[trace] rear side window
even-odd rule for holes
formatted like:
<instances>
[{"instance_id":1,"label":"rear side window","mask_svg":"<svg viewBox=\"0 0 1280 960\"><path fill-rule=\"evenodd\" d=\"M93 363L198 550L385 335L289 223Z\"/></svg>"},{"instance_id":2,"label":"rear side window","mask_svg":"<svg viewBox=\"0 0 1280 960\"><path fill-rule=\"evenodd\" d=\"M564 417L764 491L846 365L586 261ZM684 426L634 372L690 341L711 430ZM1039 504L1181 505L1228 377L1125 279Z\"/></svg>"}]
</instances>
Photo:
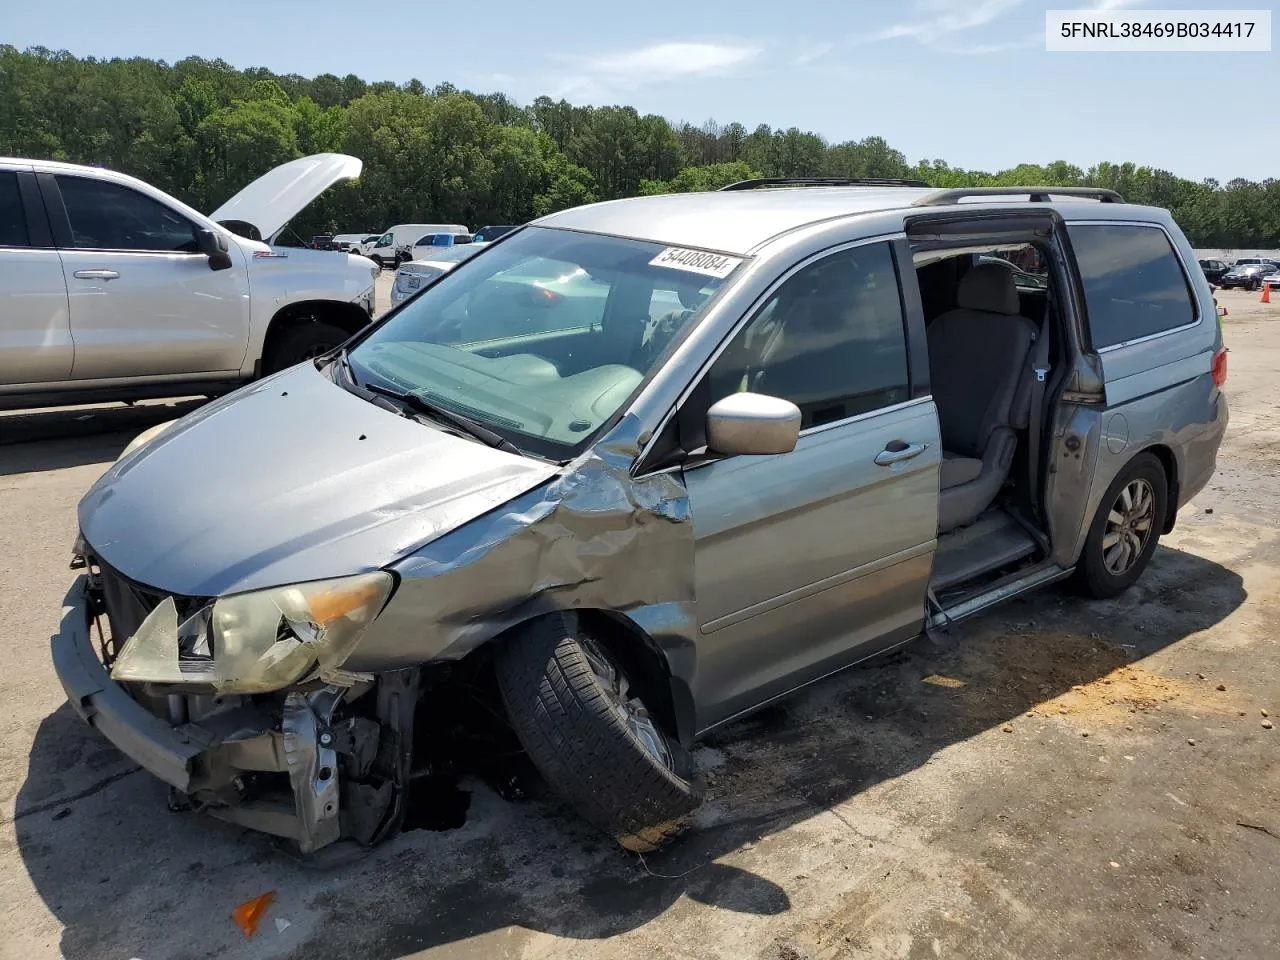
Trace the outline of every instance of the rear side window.
<instances>
[{"instance_id":1,"label":"rear side window","mask_svg":"<svg viewBox=\"0 0 1280 960\"><path fill-rule=\"evenodd\" d=\"M24 247L29 245L27 226L19 191L17 174L13 172L0 172L0 246Z\"/></svg>"},{"instance_id":2,"label":"rear side window","mask_svg":"<svg viewBox=\"0 0 1280 960\"><path fill-rule=\"evenodd\" d=\"M110 250L161 252L198 252L193 224L184 217L155 200L125 186L82 177L58 175L56 179L68 214L76 248Z\"/></svg>"},{"instance_id":3,"label":"rear side window","mask_svg":"<svg viewBox=\"0 0 1280 960\"><path fill-rule=\"evenodd\" d=\"M1187 279L1165 232L1155 226L1077 224L1068 228L1084 290L1090 335L1094 349L1101 349L1163 332L1192 323L1195 319L1195 312Z\"/></svg>"},{"instance_id":4,"label":"rear side window","mask_svg":"<svg viewBox=\"0 0 1280 960\"><path fill-rule=\"evenodd\" d=\"M734 392L751 391L790 400L801 409L803 429L841 420L910 399L904 318L896 271L889 244L873 243L838 252L805 267L786 280L714 363L709 373L711 404Z\"/></svg>"}]
</instances>

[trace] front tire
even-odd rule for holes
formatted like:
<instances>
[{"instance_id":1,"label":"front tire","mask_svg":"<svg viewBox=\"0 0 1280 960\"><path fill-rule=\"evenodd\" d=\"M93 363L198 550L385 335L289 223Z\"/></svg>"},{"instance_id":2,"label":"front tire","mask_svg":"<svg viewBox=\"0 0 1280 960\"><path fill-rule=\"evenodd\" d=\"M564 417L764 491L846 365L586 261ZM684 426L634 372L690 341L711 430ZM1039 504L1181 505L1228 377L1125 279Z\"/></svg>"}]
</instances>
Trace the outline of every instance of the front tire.
<instances>
[{"instance_id":1,"label":"front tire","mask_svg":"<svg viewBox=\"0 0 1280 960\"><path fill-rule=\"evenodd\" d=\"M310 359L323 355L344 342L349 336L348 332L334 325L321 322L307 322L288 331L273 348L264 365L264 373L270 374Z\"/></svg>"},{"instance_id":2,"label":"front tire","mask_svg":"<svg viewBox=\"0 0 1280 960\"><path fill-rule=\"evenodd\" d=\"M1077 570L1078 581L1086 594L1097 599L1113 598L1129 588L1144 572L1156 548L1167 511L1168 483L1163 464L1155 455L1144 452L1135 457L1121 470L1104 495L1090 528Z\"/></svg>"},{"instance_id":3,"label":"front tire","mask_svg":"<svg viewBox=\"0 0 1280 960\"><path fill-rule=\"evenodd\" d=\"M578 626L577 617L555 614L527 623L501 648L495 663L498 685L514 729L525 750L546 781L586 820L615 838L626 850L642 853L652 851L679 833L702 800L703 790L688 752L661 729L639 697L632 695L630 681L603 643Z\"/></svg>"},{"instance_id":4,"label":"front tire","mask_svg":"<svg viewBox=\"0 0 1280 960\"><path fill-rule=\"evenodd\" d=\"M374 254L369 257L377 266L379 270L384 269L384 263L383 259L380 255Z\"/></svg>"}]
</instances>

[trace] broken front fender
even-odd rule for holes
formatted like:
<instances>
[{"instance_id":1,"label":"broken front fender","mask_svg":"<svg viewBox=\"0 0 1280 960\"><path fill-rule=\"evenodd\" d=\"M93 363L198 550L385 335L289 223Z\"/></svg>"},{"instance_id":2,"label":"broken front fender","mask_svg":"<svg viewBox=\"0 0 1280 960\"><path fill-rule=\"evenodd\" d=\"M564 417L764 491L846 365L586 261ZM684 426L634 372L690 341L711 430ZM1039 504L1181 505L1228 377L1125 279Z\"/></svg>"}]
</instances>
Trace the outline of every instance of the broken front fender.
<instances>
[{"instance_id":1,"label":"broken front fender","mask_svg":"<svg viewBox=\"0 0 1280 960\"><path fill-rule=\"evenodd\" d=\"M346 663L349 670L374 672L441 659L458 659L523 621L557 610L602 610L625 617L656 646L670 668L674 699L690 712L696 628L693 580L693 532L688 498L679 473L665 472L634 479L628 472L638 452L639 422L629 416L604 440L553 480L411 553L393 566L401 579L397 592Z\"/></svg>"}]
</instances>

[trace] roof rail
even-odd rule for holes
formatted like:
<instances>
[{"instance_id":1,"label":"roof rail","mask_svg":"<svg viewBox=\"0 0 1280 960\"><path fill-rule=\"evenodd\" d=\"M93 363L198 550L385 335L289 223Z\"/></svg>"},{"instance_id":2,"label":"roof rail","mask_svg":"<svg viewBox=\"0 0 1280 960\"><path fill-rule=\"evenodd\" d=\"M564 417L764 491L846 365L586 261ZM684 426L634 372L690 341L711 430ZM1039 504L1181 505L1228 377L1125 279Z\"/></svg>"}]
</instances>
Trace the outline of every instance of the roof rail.
<instances>
[{"instance_id":1,"label":"roof rail","mask_svg":"<svg viewBox=\"0 0 1280 960\"><path fill-rule=\"evenodd\" d=\"M1029 195L1030 202L1048 202L1051 194L1058 196L1092 198L1104 203L1124 203L1123 197L1119 193L1109 189L1089 187L1070 187L1028 186L1024 187L973 187L941 189L929 193L913 202L911 206L927 206L956 204L963 198L972 197Z\"/></svg>"},{"instance_id":2,"label":"roof rail","mask_svg":"<svg viewBox=\"0 0 1280 960\"><path fill-rule=\"evenodd\" d=\"M926 182L914 179L887 178L787 177L770 177L743 180L729 184L719 189L723 191L738 191L774 187L833 186L882 186L929 187Z\"/></svg>"}]
</instances>

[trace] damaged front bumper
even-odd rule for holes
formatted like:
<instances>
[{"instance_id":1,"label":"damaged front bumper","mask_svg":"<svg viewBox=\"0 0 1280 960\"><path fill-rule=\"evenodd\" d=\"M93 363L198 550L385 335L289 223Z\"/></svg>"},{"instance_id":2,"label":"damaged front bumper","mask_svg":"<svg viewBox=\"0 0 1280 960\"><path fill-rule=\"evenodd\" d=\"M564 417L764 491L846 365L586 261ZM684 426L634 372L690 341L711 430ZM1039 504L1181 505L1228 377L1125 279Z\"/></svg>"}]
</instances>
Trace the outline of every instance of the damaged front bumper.
<instances>
[{"instance_id":1,"label":"damaged front bumper","mask_svg":"<svg viewBox=\"0 0 1280 960\"><path fill-rule=\"evenodd\" d=\"M60 630L50 640L55 670L74 710L126 755L173 788L182 802L222 820L296 841L300 851L308 854L343 837L373 844L400 826L411 744L414 671L399 671L379 677L373 716L349 715L335 722L341 704L369 691L326 685L297 689L270 696L223 698L167 695L170 720L153 713L110 677L94 647L92 632L103 601L92 573L78 577L64 600ZM187 720L195 703L202 705L197 719Z\"/></svg>"}]
</instances>

